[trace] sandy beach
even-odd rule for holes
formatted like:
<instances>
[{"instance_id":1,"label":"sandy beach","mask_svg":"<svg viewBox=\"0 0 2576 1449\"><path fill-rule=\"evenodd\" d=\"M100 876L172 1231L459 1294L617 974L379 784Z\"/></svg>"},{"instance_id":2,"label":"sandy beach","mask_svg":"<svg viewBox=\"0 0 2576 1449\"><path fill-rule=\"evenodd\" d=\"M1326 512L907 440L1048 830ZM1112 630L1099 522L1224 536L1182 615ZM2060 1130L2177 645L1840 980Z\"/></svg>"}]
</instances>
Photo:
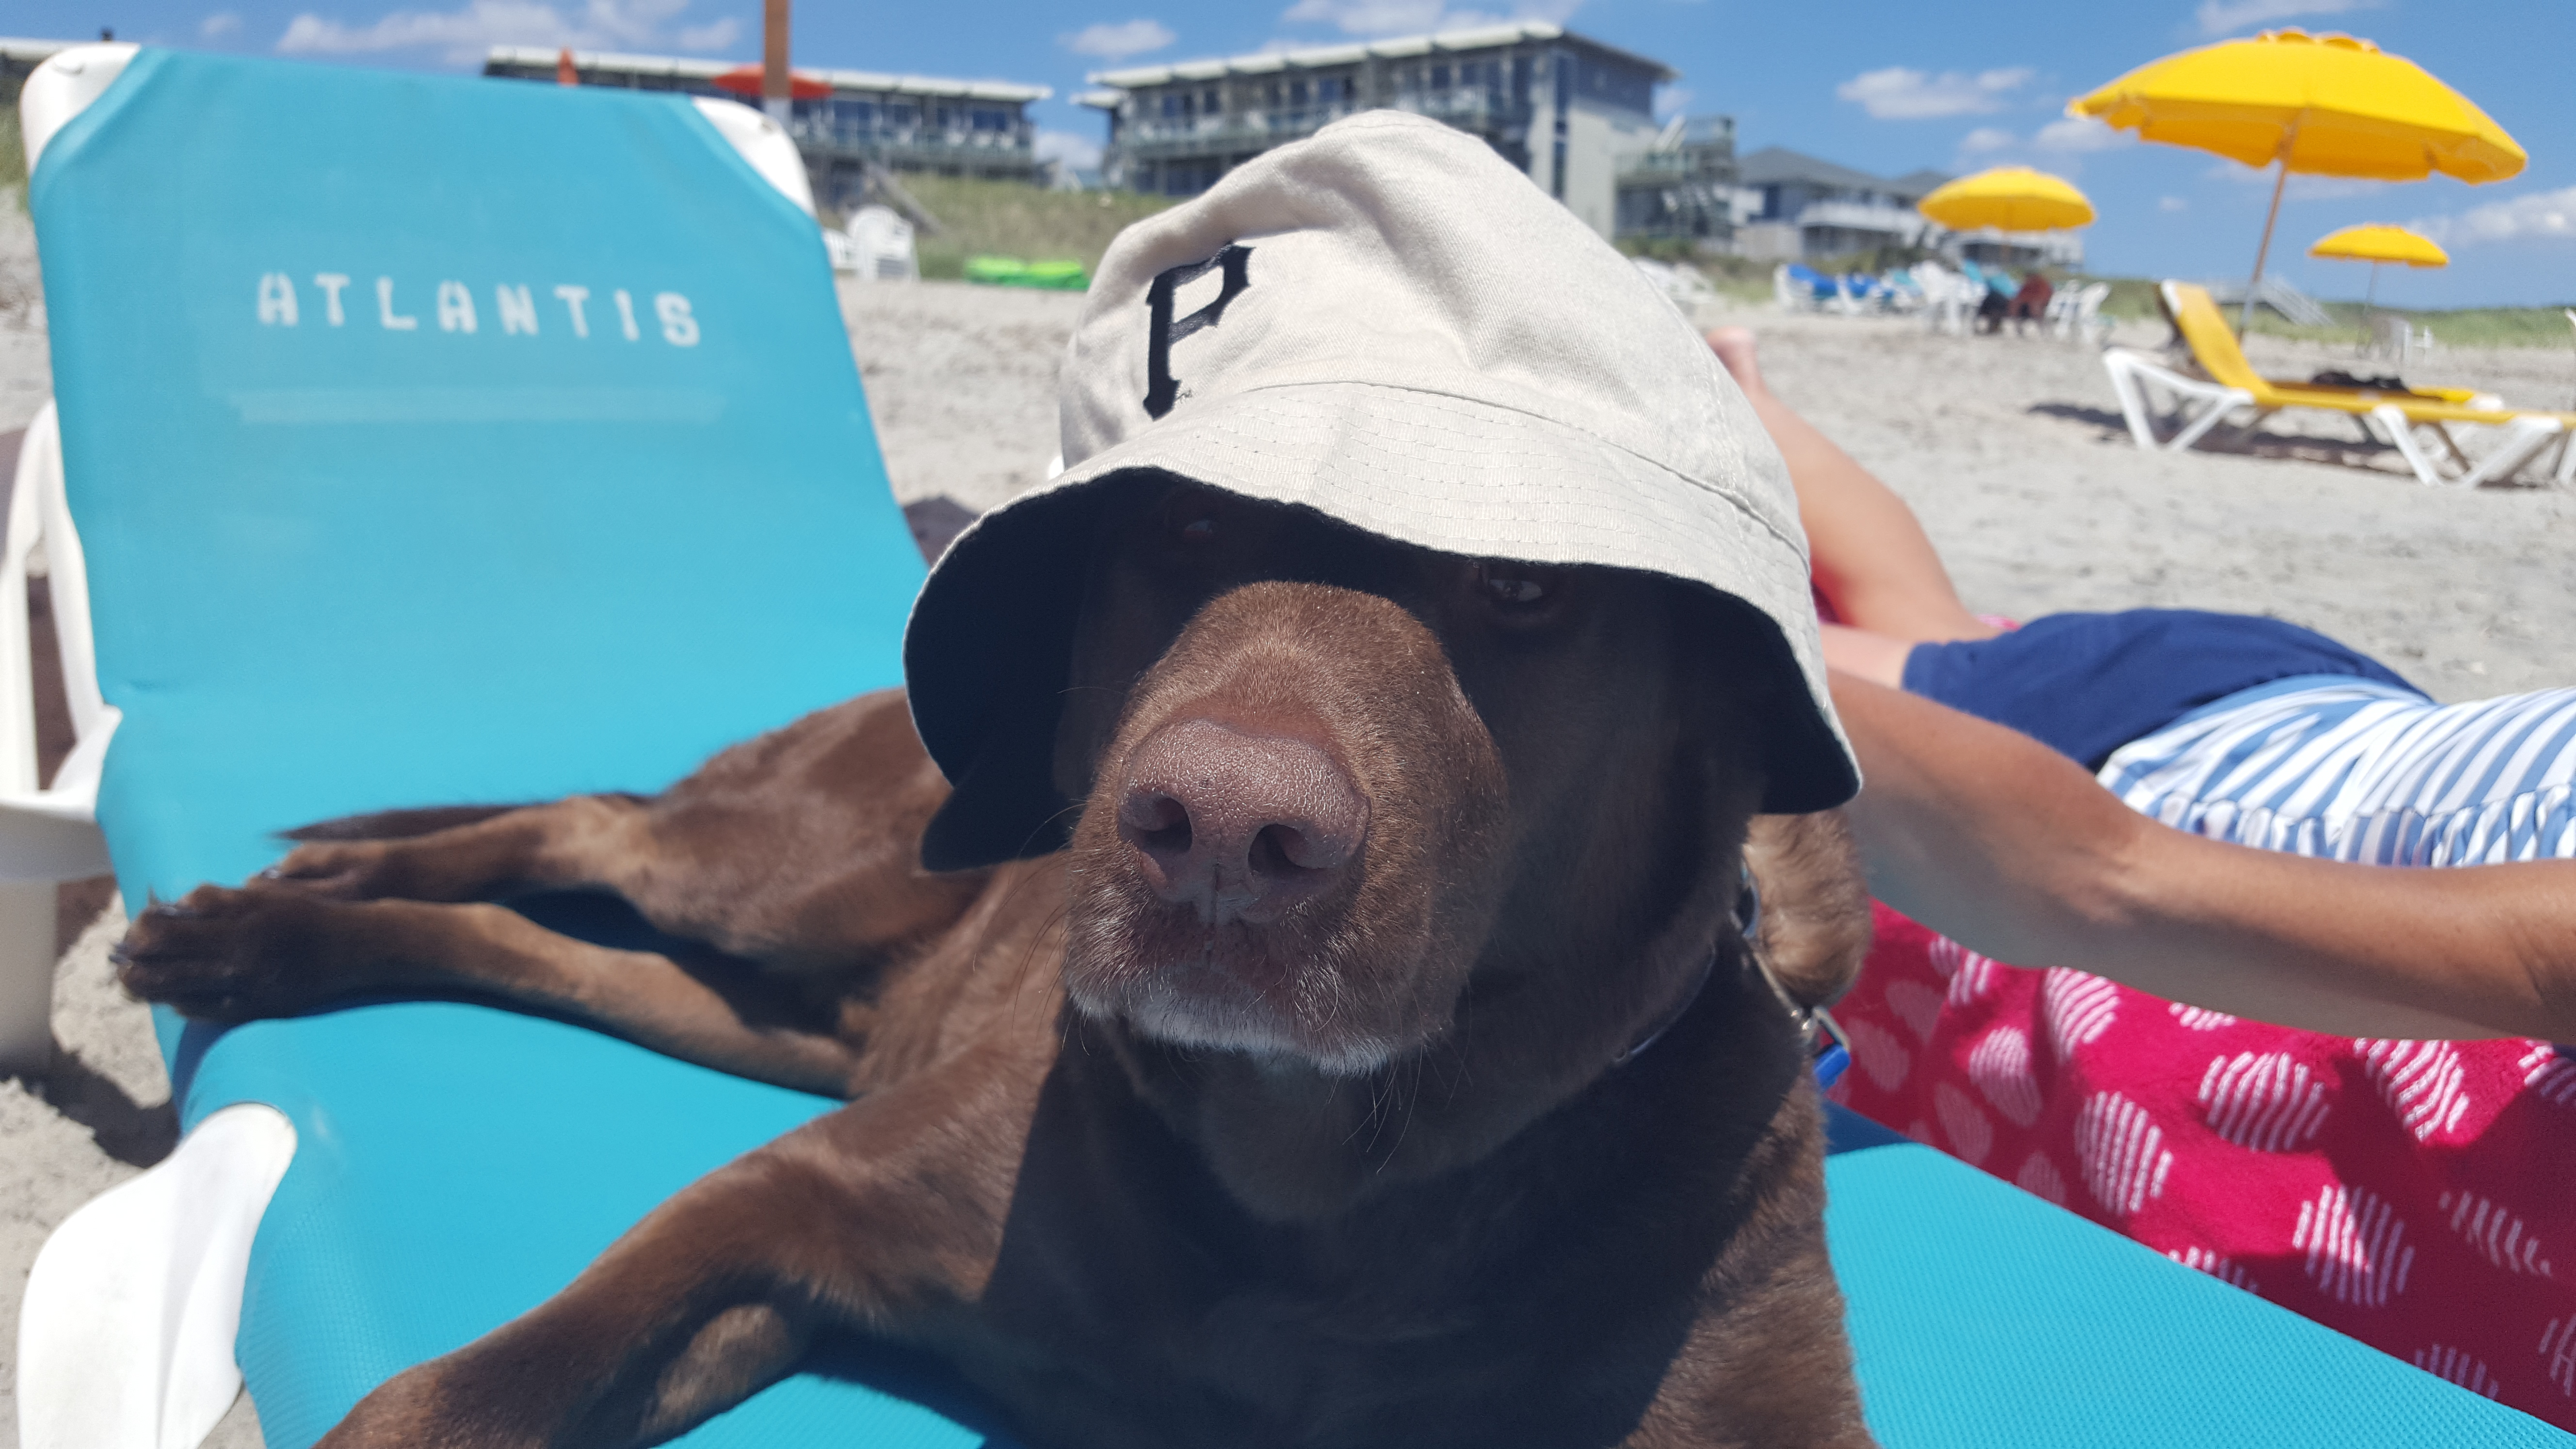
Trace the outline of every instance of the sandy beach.
<instances>
[{"instance_id":1,"label":"sandy beach","mask_svg":"<svg viewBox=\"0 0 2576 1449\"><path fill-rule=\"evenodd\" d=\"M2358 644L2447 701L2576 680L2568 618L2576 614L2576 494L2535 487L2422 488L2390 450L2360 443L2358 431L2328 418L2289 436L2180 455L2141 452L2129 440L2097 356L2090 349L2042 339L1934 337L1910 320L1786 316L1766 310L1700 316L1757 328L1772 386L1914 504L1974 607L2023 618L2057 610L2184 605L2277 615ZM928 284L844 287L843 309L899 500L946 495L979 510L1038 480L1056 446L1053 382L1080 296ZM141 1010L117 993L104 954L123 924L113 907L81 933L58 969L60 1064L46 1082L0 1081L0 1449L14 1444L14 1307L35 1248L65 1214L169 1149L168 1088ZM43 318L24 221L0 203L0 433L23 426L48 394ZM2475 385L2519 404L2566 407L2576 392L2576 361L2567 350L2443 351L2411 368L2410 382ZM2361 365L2345 351L2256 340L2254 362L2276 377ZM259 1443L255 1416L241 1406L214 1441L229 1448ZM2163 329L2132 325L2120 341L2153 347Z\"/></svg>"}]
</instances>

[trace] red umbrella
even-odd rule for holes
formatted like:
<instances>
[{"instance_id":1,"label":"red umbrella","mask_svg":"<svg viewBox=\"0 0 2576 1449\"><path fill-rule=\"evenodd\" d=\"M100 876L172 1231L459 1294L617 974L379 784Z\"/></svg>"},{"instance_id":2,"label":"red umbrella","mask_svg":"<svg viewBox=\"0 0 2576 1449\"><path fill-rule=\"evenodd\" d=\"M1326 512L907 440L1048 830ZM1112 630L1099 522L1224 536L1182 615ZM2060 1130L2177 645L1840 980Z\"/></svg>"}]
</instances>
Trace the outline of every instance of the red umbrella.
<instances>
[{"instance_id":1,"label":"red umbrella","mask_svg":"<svg viewBox=\"0 0 2576 1449\"><path fill-rule=\"evenodd\" d=\"M755 65L744 65L714 77L711 83L720 89L756 100L763 97L764 77L763 67ZM833 92L829 83L790 72L790 97L795 100L811 100L828 98Z\"/></svg>"}]
</instances>

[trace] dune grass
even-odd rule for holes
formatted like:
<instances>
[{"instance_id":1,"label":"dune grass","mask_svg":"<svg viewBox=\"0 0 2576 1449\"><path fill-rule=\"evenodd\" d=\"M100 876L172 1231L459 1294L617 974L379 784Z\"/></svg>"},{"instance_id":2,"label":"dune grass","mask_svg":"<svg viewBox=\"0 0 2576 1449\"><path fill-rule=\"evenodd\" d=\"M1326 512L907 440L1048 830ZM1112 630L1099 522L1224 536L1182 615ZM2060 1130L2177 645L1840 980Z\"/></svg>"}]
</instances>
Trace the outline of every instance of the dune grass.
<instances>
[{"instance_id":1,"label":"dune grass","mask_svg":"<svg viewBox=\"0 0 2576 1449\"><path fill-rule=\"evenodd\" d=\"M0 201L14 204L23 209L26 171L19 117L14 104L0 105Z\"/></svg>"},{"instance_id":2,"label":"dune grass","mask_svg":"<svg viewBox=\"0 0 2576 1449\"><path fill-rule=\"evenodd\" d=\"M2439 344L2457 347L2540 347L2564 349L2576 342L2561 305L2509 308L2429 309L2381 306L2376 311L2406 316L2414 326L2430 329ZM2358 301L2320 301L2332 320L2324 326L2294 324L2267 310L2257 309L2250 330L2260 335L2327 343L2358 344L2367 339L2366 308ZM2112 292L2104 306L2105 314L2136 319L2156 316L2155 281L2143 278L2085 278L2111 282Z\"/></svg>"},{"instance_id":3,"label":"dune grass","mask_svg":"<svg viewBox=\"0 0 2576 1449\"><path fill-rule=\"evenodd\" d=\"M905 174L901 184L943 225L940 235L918 234L916 244L922 277L938 279L960 279L967 258L979 255L1009 256L1028 261L1075 260L1094 273L1110 240L1127 225L1170 207L1172 199L1121 192L1055 192L1015 182Z\"/></svg>"}]
</instances>

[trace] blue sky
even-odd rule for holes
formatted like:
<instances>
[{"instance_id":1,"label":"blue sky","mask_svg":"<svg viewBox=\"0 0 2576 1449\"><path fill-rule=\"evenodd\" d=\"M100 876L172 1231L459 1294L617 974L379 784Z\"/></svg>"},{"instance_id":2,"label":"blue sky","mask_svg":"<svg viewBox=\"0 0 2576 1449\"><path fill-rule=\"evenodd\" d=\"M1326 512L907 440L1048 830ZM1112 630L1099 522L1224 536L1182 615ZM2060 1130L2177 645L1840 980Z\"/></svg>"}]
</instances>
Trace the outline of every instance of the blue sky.
<instances>
[{"instance_id":1,"label":"blue sky","mask_svg":"<svg viewBox=\"0 0 2576 1449\"><path fill-rule=\"evenodd\" d=\"M2576 111L2568 59L2576 53L2576 4L2569 0L2137 0L2112 5L2043 0L1786 5L1769 0L1470 0L1249 0L1182 7L1162 0L981 0L965 5L802 3L795 18L799 63L1040 83L1057 93L1036 110L1054 145L1078 152L1101 138L1100 118L1069 103L1088 70L1524 17L1548 19L1665 61L1684 75L1663 99L1668 109L1733 113L1744 150L1778 143L1881 174L2024 161L2071 177L2094 198L2102 219L2086 236L2093 267L2112 273L2217 276L2249 268L2269 194L2269 176L2195 152L2135 143L2059 115L2064 101L2158 54L2288 23L2360 34L2415 60L2477 101L2532 152L2532 165L2514 180L2474 189L2442 178L2404 186L2294 179L2274 250L2279 269L2319 295L2360 296L2368 268L2305 258L2307 242L2357 221L2423 222L2450 244L2455 264L2444 272L2388 272L2381 298L2419 307L2576 302ZM751 59L758 53L758 0L430 0L415 9L357 0L14 0L0 29L27 36L85 37L113 25L120 38L344 63L471 71L488 43L556 44Z\"/></svg>"}]
</instances>

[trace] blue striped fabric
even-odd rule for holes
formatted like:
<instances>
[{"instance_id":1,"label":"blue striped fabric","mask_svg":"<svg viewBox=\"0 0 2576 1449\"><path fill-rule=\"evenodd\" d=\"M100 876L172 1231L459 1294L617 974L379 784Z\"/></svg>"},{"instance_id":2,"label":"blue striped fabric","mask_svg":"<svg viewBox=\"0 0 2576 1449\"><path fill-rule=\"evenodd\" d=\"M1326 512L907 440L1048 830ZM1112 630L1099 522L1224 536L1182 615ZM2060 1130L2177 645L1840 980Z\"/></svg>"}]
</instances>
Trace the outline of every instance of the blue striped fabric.
<instances>
[{"instance_id":1,"label":"blue striped fabric","mask_svg":"<svg viewBox=\"0 0 2576 1449\"><path fill-rule=\"evenodd\" d=\"M2338 860L2401 865L2458 865L2576 856L2576 690L2564 688L2448 706L2376 681L2310 675L2282 680L2229 695L2113 752L2098 777L2130 807L2179 829L2255 847Z\"/></svg>"}]
</instances>

